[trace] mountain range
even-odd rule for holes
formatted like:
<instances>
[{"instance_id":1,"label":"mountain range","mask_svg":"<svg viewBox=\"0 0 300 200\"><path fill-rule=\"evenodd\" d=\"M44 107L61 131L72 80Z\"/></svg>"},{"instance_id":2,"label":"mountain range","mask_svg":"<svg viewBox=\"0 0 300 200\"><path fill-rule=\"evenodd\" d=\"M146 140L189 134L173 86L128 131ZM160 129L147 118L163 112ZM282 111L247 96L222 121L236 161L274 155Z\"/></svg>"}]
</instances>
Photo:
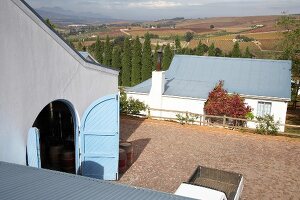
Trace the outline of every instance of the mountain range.
<instances>
[{"instance_id":1,"label":"mountain range","mask_svg":"<svg viewBox=\"0 0 300 200\"><path fill-rule=\"evenodd\" d=\"M117 21L121 21L116 19L110 18L110 17L95 13L81 12L77 12L69 10L66 10L62 8L58 7L43 7L35 9L37 13L43 17L44 19L49 18L53 23L58 24L64 25L75 24L98 24L109 23Z\"/></svg>"}]
</instances>

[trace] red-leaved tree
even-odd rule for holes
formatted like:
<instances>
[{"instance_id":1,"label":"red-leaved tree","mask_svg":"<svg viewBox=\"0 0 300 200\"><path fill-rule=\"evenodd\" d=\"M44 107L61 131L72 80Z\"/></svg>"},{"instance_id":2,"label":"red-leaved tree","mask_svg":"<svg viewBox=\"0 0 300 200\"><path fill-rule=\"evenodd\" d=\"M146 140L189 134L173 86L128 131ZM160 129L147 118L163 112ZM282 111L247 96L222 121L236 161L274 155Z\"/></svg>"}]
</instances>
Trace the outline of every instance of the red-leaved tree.
<instances>
[{"instance_id":1,"label":"red-leaved tree","mask_svg":"<svg viewBox=\"0 0 300 200\"><path fill-rule=\"evenodd\" d=\"M225 115L230 117L239 118L245 118L246 114L250 112L251 112L251 107L247 106L244 102L244 99L237 94L233 94L231 95L223 88L224 82L225 81L220 81L216 87L210 92L207 101L205 102L204 109L205 113L209 115L214 115L221 116Z\"/></svg>"}]
</instances>

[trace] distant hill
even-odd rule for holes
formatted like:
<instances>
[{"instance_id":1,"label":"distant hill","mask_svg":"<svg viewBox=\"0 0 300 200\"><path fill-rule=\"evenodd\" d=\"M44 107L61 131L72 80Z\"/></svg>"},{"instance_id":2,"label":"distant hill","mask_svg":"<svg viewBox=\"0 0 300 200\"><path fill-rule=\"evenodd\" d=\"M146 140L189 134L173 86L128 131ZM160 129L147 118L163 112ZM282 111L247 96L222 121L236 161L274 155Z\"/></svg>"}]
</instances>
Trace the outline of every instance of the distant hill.
<instances>
[{"instance_id":1,"label":"distant hill","mask_svg":"<svg viewBox=\"0 0 300 200\"><path fill-rule=\"evenodd\" d=\"M40 7L42 8L35 9L37 13L43 17L44 19L49 18L53 23L58 24L64 25L75 24L97 24L108 23L112 23L116 21L120 21L120 20L109 18L111 17L101 15L101 14L92 13L80 12L75 12L70 10L66 10L59 7Z\"/></svg>"}]
</instances>

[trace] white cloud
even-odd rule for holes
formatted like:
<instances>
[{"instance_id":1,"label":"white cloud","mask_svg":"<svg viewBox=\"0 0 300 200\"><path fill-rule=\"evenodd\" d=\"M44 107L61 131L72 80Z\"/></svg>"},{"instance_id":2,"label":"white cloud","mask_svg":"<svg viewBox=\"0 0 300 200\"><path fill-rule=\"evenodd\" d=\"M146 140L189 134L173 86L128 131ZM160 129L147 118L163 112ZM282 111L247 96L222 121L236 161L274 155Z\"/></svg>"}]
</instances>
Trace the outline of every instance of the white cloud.
<instances>
[{"instance_id":1,"label":"white cloud","mask_svg":"<svg viewBox=\"0 0 300 200\"><path fill-rule=\"evenodd\" d=\"M154 9L165 8L181 6L182 4L178 2L164 1L158 0L160 1L154 1L138 2L133 2L128 4L128 7L131 8L141 8Z\"/></svg>"}]
</instances>

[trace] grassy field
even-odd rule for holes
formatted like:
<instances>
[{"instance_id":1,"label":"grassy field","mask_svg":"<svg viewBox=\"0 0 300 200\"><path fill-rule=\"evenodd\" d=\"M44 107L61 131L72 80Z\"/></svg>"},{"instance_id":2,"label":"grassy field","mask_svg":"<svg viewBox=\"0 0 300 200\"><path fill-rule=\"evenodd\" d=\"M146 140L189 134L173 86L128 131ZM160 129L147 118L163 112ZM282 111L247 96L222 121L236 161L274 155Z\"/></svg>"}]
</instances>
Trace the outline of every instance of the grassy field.
<instances>
[{"instance_id":1,"label":"grassy field","mask_svg":"<svg viewBox=\"0 0 300 200\"><path fill-rule=\"evenodd\" d=\"M153 29L149 29L143 28L145 29L134 29L127 31L125 32L127 32L131 35L135 37L136 36L140 36L138 37L144 36L147 32L153 34L158 35L160 37L170 37L178 35L179 36L183 36L187 33L185 32L195 32L190 29L175 29L167 28Z\"/></svg>"},{"instance_id":2,"label":"grassy field","mask_svg":"<svg viewBox=\"0 0 300 200\"><path fill-rule=\"evenodd\" d=\"M245 36L246 36L250 38L254 38L257 42L239 42L240 47L243 52L246 48L249 47L251 53L255 55L258 58L275 58L278 53L282 50L280 47L280 41L283 37L283 33L281 32L268 32L264 33L252 33L240 34L238 35ZM220 48L223 52L227 53L231 51L233 47L234 44L233 39L235 39L238 34L228 34L228 35L215 36L209 37L205 39L201 39L201 42L209 46L213 43L214 43L216 47ZM199 41L199 39L195 39L190 42L189 46L190 48L194 48L198 45Z\"/></svg>"},{"instance_id":3,"label":"grassy field","mask_svg":"<svg viewBox=\"0 0 300 200\"><path fill-rule=\"evenodd\" d=\"M253 38L257 40L264 39L281 39L283 37L283 33L281 32L277 32L272 31L272 32L254 33L248 33L242 34L244 33L238 34L231 34L219 36L213 37L210 39L219 40L230 40L234 39L237 35L245 36L251 38Z\"/></svg>"},{"instance_id":4,"label":"grassy field","mask_svg":"<svg viewBox=\"0 0 300 200\"><path fill-rule=\"evenodd\" d=\"M215 47L220 48L223 52L228 53L231 51L234 45L234 42L231 40L220 40L209 39L205 40L201 40L201 42L209 46L210 45L213 43L214 43ZM239 42L240 48L243 52L248 46L250 49L251 53L255 53L261 50L252 42L240 42L240 44ZM199 41L200 40L192 40L189 45L190 48L194 48L198 45Z\"/></svg>"},{"instance_id":5,"label":"grassy field","mask_svg":"<svg viewBox=\"0 0 300 200\"><path fill-rule=\"evenodd\" d=\"M260 49L267 50L271 50L275 51L273 50L279 51L283 49L280 46L280 41L277 39L260 39L259 42L261 43L260 47L262 48Z\"/></svg>"},{"instance_id":6,"label":"grassy field","mask_svg":"<svg viewBox=\"0 0 300 200\"><path fill-rule=\"evenodd\" d=\"M161 45L165 45L169 43L174 43L175 36L179 36L184 47L184 35L188 32L194 33L194 38L188 45L189 48L195 48L200 40L207 45L213 43L225 53L227 53L231 51L234 45L233 40L238 35L244 36L255 39L255 42L239 42L242 51L249 47L251 53L255 55L258 58L267 58L272 59L277 57L280 53L281 49L279 44L281 39L283 38L283 32L276 25L276 20L281 16L257 16L253 17L222 17L199 19L169 19L150 22L144 22L141 27L136 25L132 26L112 26L108 25L101 30L96 32L84 33L74 36L70 36L70 39L76 38L88 40L95 40L95 36L99 36L103 40L108 34L112 39L121 36L128 36L135 37L137 36L142 37L148 32L155 35L158 35L157 41L151 40L153 46L157 42ZM158 25L171 24L175 24L175 27L167 26L159 28L142 28ZM94 41L89 41L84 43L85 46L90 46ZM254 28L256 25L264 25L260 28ZM300 19L300 15L296 17ZM214 28L210 27L214 24Z\"/></svg>"}]
</instances>

